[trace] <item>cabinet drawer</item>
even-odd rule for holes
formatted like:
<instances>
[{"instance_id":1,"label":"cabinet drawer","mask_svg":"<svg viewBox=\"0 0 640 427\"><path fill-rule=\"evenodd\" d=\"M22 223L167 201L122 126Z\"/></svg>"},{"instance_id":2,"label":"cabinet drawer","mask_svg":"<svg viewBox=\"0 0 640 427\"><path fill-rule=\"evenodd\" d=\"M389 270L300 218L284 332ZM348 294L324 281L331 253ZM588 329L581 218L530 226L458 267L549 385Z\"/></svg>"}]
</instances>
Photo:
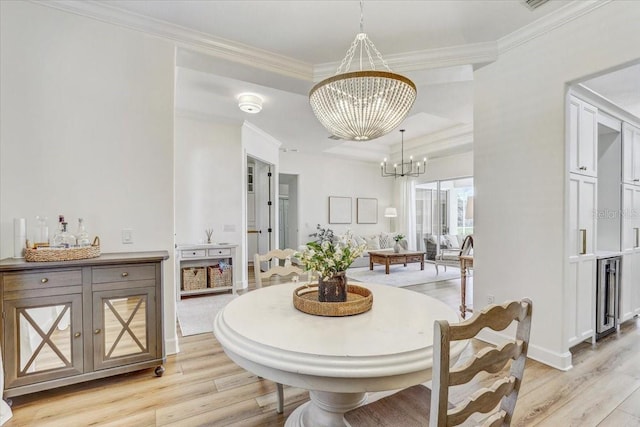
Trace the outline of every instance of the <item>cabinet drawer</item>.
<instances>
[{"instance_id":1,"label":"cabinet drawer","mask_svg":"<svg viewBox=\"0 0 640 427\"><path fill-rule=\"evenodd\" d=\"M184 258L190 258L205 257L206 255L206 249L196 249L194 250L185 250L181 251L181 257Z\"/></svg>"},{"instance_id":2,"label":"cabinet drawer","mask_svg":"<svg viewBox=\"0 0 640 427\"><path fill-rule=\"evenodd\" d=\"M108 267L94 267L92 270L92 283L99 283L120 282L155 279L155 264L146 264L144 265L127 265Z\"/></svg>"},{"instance_id":3,"label":"cabinet drawer","mask_svg":"<svg viewBox=\"0 0 640 427\"><path fill-rule=\"evenodd\" d=\"M231 249L227 248L222 248L224 249L209 249L208 251L208 255L211 256L230 256L231 254Z\"/></svg>"},{"instance_id":4,"label":"cabinet drawer","mask_svg":"<svg viewBox=\"0 0 640 427\"><path fill-rule=\"evenodd\" d=\"M82 285L82 273L80 269L75 270L55 271L28 272L14 273L6 273L3 277L3 285L5 291L14 291L66 286Z\"/></svg>"}]
</instances>

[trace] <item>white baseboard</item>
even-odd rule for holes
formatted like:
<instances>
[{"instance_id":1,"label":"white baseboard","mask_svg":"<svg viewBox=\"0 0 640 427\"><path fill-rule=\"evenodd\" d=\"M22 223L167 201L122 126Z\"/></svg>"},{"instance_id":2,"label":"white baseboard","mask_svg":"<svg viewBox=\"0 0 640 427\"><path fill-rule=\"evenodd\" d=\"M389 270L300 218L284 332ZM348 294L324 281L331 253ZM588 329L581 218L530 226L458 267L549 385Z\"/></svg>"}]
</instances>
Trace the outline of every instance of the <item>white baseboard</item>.
<instances>
[{"instance_id":1,"label":"white baseboard","mask_svg":"<svg viewBox=\"0 0 640 427\"><path fill-rule=\"evenodd\" d=\"M549 366L564 371L569 371L572 367L572 356L570 352L558 353L530 343L528 348L527 357ZM488 343L495 345L512 338L511 337L492 330L484 329L477 336L477 338Z\"/></svg>"},{"instance_id":2,"label":"white baseboard","mask_svg":"<svg viewBox=\"0 0 640 427\"><path fill-rule=\"evenodd\" d=\"M180 352L179 347L177 336L173 337L175 338L167 339L165 341L165 353L167 356L170 355L174 355Z\"/></svg>"}]
</instances>

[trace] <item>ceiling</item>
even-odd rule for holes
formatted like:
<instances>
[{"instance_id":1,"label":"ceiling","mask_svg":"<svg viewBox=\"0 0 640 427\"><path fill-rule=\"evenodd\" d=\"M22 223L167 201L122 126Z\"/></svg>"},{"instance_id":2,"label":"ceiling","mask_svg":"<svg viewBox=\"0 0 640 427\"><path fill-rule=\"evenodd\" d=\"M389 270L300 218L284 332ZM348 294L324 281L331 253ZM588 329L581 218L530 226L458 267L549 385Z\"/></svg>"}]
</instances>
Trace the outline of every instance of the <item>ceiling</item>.
<instances>
[{"instance_id":1,"label":"ceiling","mask_svg":"<svg viewBox=\"0 0 640 427\"><path fill-rule=\"evenodd\" d=\"M640 63L638 63L582 82L581 84L617 105L623 109L640 118Z\"/></svg>"},{"instance_id":2,"label":"ceiling","mask_svg":"<svg viewBox=\"0 0 640 427\"><path fill-rule=\"evenodd\" d=\"M173 39L177 43L176 108L178 113L235 122L248 121L283 143L283 149L317 154L338 155L377 163L384 157L399 155L400 132L395 132L369 142L332 141L328 132L316 121L306 97L314 83L334 73L359 29L360 2L341 0L307 1L102 0L85 2L56 2L59 8L83 8L82 13ZM522 0L386 1L364 1L363 27L393 71L411 78L417 84L417 99L409 115L398 129L405 128L405 154L434 157L471 150L473 126L473 70L495 60L499 53L521 43L538 28L549 28L574 16L593 2L551 0L533 11ZM244 113L237 108L237 96L244 92L252 92L264 97L263 111L258 114Z\"/></svg>"}]
</instances>

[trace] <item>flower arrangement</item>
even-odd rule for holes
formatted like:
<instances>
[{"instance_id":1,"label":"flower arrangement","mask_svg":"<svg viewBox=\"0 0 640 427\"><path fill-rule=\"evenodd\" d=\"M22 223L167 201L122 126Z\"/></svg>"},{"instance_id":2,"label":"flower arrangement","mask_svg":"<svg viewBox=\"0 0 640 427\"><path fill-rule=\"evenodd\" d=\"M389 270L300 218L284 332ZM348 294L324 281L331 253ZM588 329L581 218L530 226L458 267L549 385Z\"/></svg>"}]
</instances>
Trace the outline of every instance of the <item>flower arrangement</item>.
<instances>
[{"instance_id":1,"label":"flower arrangement","mask_svg":"<svg viewBox=\"0 0 640 427\"><path fill-rule=\"evenodd\" d=\"M394 236L394 240L397 242L399 242L405 238L405 235L401 234L398 234Z\"/></svg>"},{"instance_id":2,"label":"flower arrangement","mask_svg":"<svg viewBox=\"0 0 640 427\"><path fill-rule=\"evenodd\" d=\"M345 271L355 259L362 255L363 252L366 248L366 244L358 245L349 230L342 238L336 237L331 229L323 229L318 223L317 228L317 232L310 236L318 238L314 241L307 243L304 249L296 255L306 270L317 272L321 278L325 280L330 278L339 272Z\"/></svg>"}]
</instances>

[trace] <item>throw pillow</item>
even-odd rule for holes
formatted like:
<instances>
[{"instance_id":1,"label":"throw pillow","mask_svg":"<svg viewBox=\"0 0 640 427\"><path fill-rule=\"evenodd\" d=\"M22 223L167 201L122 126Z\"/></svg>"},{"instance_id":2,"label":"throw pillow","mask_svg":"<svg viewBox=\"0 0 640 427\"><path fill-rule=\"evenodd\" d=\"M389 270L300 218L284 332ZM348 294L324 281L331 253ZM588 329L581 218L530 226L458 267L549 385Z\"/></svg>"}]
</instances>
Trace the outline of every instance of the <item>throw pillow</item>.
<instances>
[{"instance_id":1,"label":"throw pillow","mask_svg":"<svg viewBox=\"0 0 640 427\"><path fill-rule=\"evenodd\" d=\"M444 237L446 242L447 242L449 248L459 249L460 247L457 236L453 235L445 235Z\"/></svg>"},{"instance_id":2,"label":"throw pillow","mask_svg":"<svg viewBox=\"0 0 640 427\"><path fill-rule=\"evenodd\" d=\"M380 247L381 249L392 248L395 244L394 235L395 237L396 233L387 233L384 232L380 233Z\"/></svg>"},{"instance_id":3,"label":"throw pillow","mask_svg":"<svg viewBox=\"0 0 640 427\"><path fill-rule=\"evenodd\" d=\"M359 245L359 246L367 243L365 239L363 237L356 235L354 235L353 238L356 244Z\"/></svg>"},{"instance_id":4,"label":"throw pillow","mask_svg":"<svg viewBox=\"0 0 640 427\"><path fill-rule=\"evenodd\" d=\"M367 249L370 250L379 250L380 248L379 242L379 238L376 234L375 236L368 237L364 237L365 240L367 245Z\"/></svg>"}]
</instances>

